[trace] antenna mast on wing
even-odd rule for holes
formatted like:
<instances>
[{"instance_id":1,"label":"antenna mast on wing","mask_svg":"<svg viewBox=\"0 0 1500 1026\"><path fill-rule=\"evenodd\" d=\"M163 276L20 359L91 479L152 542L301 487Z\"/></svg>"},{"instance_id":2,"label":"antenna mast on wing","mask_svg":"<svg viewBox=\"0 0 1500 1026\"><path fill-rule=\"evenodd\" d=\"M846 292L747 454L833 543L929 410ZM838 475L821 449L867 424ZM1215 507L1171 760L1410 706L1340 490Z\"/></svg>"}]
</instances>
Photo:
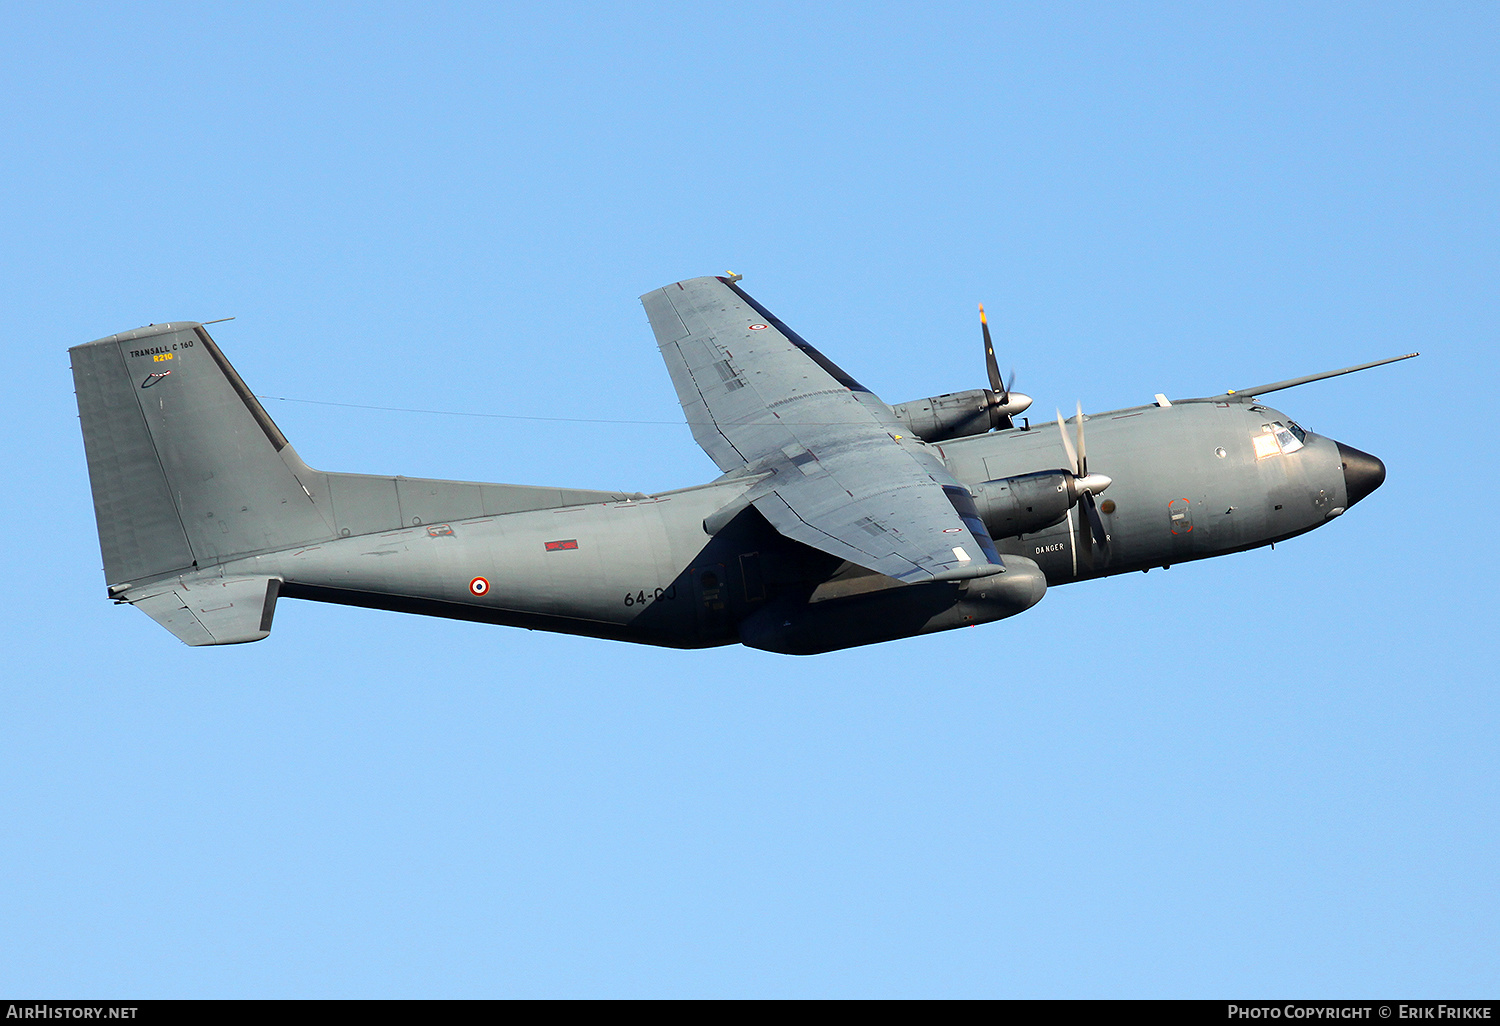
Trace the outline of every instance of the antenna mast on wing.
<instances>
[{"instance_id":1,"label":"antenna mast on wing","mask_svg":"<svg viewBox=\"0 0 1500 1026\"><path fill-rule=\"evenodd\" d=\"M1351 373L1415 357L1421 354L1416 352L1409 354L1366 363L1337 370L1299 377L1238 390L1228 390L1224 395L1213 398L1252 398L1259 395L1333 377Z\"/></svg>"}]
</instances>

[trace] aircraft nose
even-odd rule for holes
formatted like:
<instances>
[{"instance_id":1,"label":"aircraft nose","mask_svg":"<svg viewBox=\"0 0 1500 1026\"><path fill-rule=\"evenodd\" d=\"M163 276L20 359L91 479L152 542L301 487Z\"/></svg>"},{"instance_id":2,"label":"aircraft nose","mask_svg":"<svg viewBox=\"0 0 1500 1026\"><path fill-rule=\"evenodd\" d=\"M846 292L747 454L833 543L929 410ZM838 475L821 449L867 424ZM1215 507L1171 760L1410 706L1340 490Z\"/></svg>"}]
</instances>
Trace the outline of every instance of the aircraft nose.
<instances>
[{"instance_id":1,"label":"aircraft nose","mask_svg":"<svg viewBox=\"0 0 1500 1026\"><path fill-rule=\"evenodd\" d=\"M1384 481L1386 476L1386 467L1380 459L1372 455L1340 443L1336 443L1341 460L1346 484L1347 502L1350 507L1377 489Z\"/></svg>"}]
</instances>

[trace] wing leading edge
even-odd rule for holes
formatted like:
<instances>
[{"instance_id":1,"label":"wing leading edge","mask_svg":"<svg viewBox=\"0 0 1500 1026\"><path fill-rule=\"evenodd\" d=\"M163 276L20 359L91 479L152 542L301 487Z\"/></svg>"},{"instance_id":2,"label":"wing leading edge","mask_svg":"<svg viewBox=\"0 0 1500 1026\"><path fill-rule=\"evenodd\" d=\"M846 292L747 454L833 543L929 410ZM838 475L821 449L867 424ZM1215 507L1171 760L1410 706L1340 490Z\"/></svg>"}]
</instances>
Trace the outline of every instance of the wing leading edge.
<instances>
[{"instance_id":1,"label":"wing leading edge","mask_svg":"<svg viewBox=\"0 0 1500 1026\"><path fill-rule=\"evenodd\" d=\"M959 580L1003 572L1004 567L966 489L951 476L936 453L919 440L901 437L904 429L883 402L732 283L711 276L675 283L641 297L695 439L725 473L745 468L769 475L750 493L753 504L782 535L902 581Z\"/></svg>"}]
</instances>

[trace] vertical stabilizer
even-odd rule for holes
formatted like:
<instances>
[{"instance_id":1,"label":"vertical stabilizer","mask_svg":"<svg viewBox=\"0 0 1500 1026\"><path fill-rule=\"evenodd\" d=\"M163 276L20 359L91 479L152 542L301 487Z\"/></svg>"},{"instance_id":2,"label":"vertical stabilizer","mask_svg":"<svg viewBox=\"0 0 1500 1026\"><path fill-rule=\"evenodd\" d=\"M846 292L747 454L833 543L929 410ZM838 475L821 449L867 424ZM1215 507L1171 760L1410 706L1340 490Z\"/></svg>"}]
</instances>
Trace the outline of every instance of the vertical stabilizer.
<instances>
[{"instance_id":1,"label":"vertical stabilizer","mask_svg":"<svg viewBox=\"0 0 1500 1026\"><path fill-rule=\"evenodd\" d=\"M178 322L141 328L70 349L107 583L117 585L161 575L205 569L241 556L331 538L334 528L296 473L305 466L200 324Z\"/></svg>"}]
</instances>

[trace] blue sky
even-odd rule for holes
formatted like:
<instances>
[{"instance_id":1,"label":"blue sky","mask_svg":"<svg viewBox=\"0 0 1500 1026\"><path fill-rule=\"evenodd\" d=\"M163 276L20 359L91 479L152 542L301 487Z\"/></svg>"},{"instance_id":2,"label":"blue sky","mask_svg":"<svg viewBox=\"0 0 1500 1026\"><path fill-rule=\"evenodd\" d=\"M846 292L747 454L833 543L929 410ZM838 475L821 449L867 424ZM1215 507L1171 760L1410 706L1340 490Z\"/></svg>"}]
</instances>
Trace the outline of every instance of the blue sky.
<instances>
[{"instance_id":1,"label":"blue sky","mask_svg":"<svg viewBox=\"0 0 1500 1026\"><path fill-rule=\"evenodd\" d=\"M0 729L0 992L18 996L1492 996L1500 983L1500 825L1493 470L1500 11L1490 4L792 5L10 5L0 40L0 242L10 388L12 543L6 546ZM689 435L636 297L651 287L731 267L782 318L892 403L984 383L974 304L989 308L1005 364L1044 410L1194 396L1421 349L1422 359L1281 394L1276 403L1310 428L1383 457L1387 484L1336 524L1270 549L1057 590L1022 618L800 661L737 648L688 653L288 601L261 644L193 650L105 594L65 348L152 321L237 317L213 333L253 389L267 397L611 423L403 414L267 399L268 409L310 464L332 470L648 490L694 485L716 473Z\"/></svg>"}]
</instances>

